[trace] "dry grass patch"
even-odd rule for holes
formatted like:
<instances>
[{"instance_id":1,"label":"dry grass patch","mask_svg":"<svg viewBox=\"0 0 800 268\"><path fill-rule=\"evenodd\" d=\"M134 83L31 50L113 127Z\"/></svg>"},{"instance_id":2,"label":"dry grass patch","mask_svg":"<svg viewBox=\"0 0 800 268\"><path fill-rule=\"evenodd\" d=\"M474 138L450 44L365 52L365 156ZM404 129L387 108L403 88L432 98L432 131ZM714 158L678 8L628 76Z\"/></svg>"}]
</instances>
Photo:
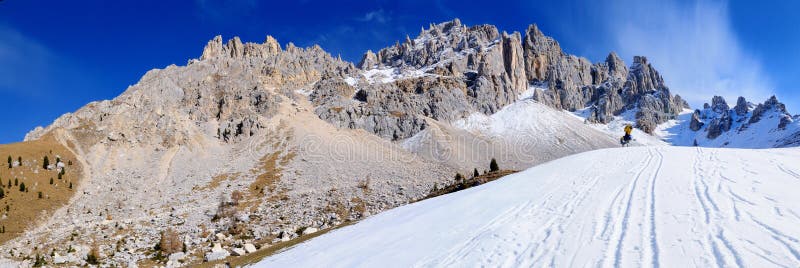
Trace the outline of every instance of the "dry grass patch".
<instances>
[{"instance_id":1,"label":"dry grass patch","mask_svg":"<svg viewBox=\"0 0 800 268\"><path fill-rule=\"evenodd\" d=\"M0 235L0 244L16 237L28 229L44 221L51 212L66 204L78 187L79 179L82 169L75 156L52 136L48 135L38 140L0 145L0 155L3 161L0 167L0 181L4 197L0 199L0 214L6 216L0 220ZM65 164L65 172L59 177L59 172L55 170L44 170L43 165L43 160L46 155L51 165L56 165L58 157ZM6 159L11 155L12 163L22 158L22 165L9 168ZM25 186L25 191L21 191L23 182ZM52 178L53 184L49 184Z\"/></svg>"},{"instance_id":2,"label":"dry grass patch","mask_svg":"<svg viewBox=\"0 0 800 268\"><path fill-rule=\"evenodd\" d=\"M432 190L430 194L419 201L430 198L455 192L480 185L488 182L496 180L508 175L513 174L519 172L514 170L500 170L483 174L476 177L466 178L461 181L454 182L453 184L444 186L444 187Z\"/></svg>"}]
</instances>

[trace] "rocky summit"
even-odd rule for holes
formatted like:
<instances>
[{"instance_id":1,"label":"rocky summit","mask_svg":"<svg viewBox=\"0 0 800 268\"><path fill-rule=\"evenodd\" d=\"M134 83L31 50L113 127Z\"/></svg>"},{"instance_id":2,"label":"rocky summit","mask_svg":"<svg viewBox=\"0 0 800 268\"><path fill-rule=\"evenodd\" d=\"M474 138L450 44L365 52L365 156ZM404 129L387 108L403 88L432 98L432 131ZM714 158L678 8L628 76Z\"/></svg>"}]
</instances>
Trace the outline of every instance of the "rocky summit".
<instances>
[{"instance_id":1,"label":"rocky summit","mask_svg":"<svg viewBox=\"0 0 800 268\"><path fill-rule=\"evenodd\" d=\"M418 35L375 52L367 51L357 65L332 56L317 45L302 49L290 43L283 45L269 35L260 43L243 42L237 37L225 41L219 35L208 42L198 57L183 65L151 70L119 96L111 100L93 102L27 134L26 140L54 139L73 152L83 174L69 202L4 244L0 257L14 263L27 262L38 252L60 252L52 262L67 265L85 265L87 253L97 255L103 264L117 266L153 265L180 266L250 254L258 248L280 247L289 241L427 197L438 189L459 184L463 174L483 173L495 159L503 169L518 170L574 153L616 146L617 135L602 132L589 123L607 124L623 113L635 114L635 126L648 134L656 131L658 125L678 117L688 106L678 95L672 95L663 78L646 57L636 56L628 66L614 51L598 64L563 51L557 41L545 35L534 23L523 33L500 32L494 25L466 26L457 19L423 28ZM691 130L707 132L710 139L738 126L729 122L747 114L748 122L770 117L769 111L785 110L780 103L771 100L754 108L742 99L733 109L716 99L706 112L694 111ZM575 118L575 111L585 111L586 120ZM182 249L173 251L171 245L183 245Z\"/></svg>"}]
</instances>

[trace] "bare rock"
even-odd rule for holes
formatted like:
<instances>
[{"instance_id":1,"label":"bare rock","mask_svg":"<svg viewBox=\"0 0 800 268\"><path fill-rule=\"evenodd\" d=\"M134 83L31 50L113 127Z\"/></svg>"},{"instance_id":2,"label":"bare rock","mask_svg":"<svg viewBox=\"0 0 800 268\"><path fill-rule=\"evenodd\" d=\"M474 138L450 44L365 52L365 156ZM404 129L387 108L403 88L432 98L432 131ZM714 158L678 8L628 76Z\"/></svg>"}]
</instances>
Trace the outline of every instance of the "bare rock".
<instances>
[{"instance_id":1,"label":"bare rock","mask_svg":"<svg viewBox=\"0 0 800 268\"><path fill-rule=\"evenodd\" d=\"M376 54L370 50L368 50L363 56L359 63L358 62L357 67L364 70L373 68L377 65L378 61Z\"/></svg>"},{"instance_id":2,"label":"bare rock","mask_svg":"<svg viewBox=\"0 0 800 268\"><path fill-rule=\"evenodd\" d=\"M730 111L726 110L726 111L722 112L720 117L712 119L709 123L707 136L709 139L713 139L721 135L721 134L730 130L732 123L732 119L730 115Z\"/></svg>"},{"instance_id":3,"label":"bare rock","mask_svg":"<svg viewBox=\"0 0 800 268\"><path fill-rule=\"evenodd\" d=\"M745 98L740 96L737 100L737 104L734 108L735 113L739 116L746 116L749 111L749 105Z\"/></svg>"},{"instance_id":4,"label":"bare rock","mask_svg":"<svg viewBox=\"0 0 800 268\"><path fill-rule=\"evenodd\" d=\"M793 121L792 117L788 115L785 115L781 116L778 127L778 129L784 130L788 124L792 123Z\"/></svg>"},{"instance_id":5,"label":"bare rock","mask_svg":"<svg viewBox=\"0 0 800 268\"><path fill-rule=\"evenodd\" d=\"M244 243L244 248L248 254L253 253L257 251L256 247L252 244L250 243L246 243L245 245Z\"/></svg>"},{"instance_id":6,"label":"bare rock","mask_svg":"<svg viewBox=\"0 0 800 268\"><path fill-rule=\"evenodd\" d=\"M307 227L309 228L305 228L302 233L304 235L312 234L317 232L318 230L317 228L313 227Z\"/></svg>"},{"instance_id":7,"label":"bare rock","mask_svg":"<svg viewBox=\"0 0 800 268\"><path fill-rule=\"evenodd\" d=\"M701 121L700 116L700 110L695 110L692 115L691 118L690 124L690 128L692 131L696 131L700 130L703 126L705 124Z\"/></svg>"},{"instance_id":8,"label":"bare rock","mask_svg":"<svg viewBox=\"0 0 800 268\"><path fill-rule=\"evenodd\" d=\"M230 251L232 252L234 256L245 256L243 255L247 254L246 250L242 248L234 248Z\"/></svg>"},{"instance_id":9,"label":"bare rock","mask_svg":"<svg viewBox=\"0 0 800 268\"><path fill-rule=\"evenodd\" d=\"M720 113L727 112L730 108L722 96L714 96L712 99L711 109L716 113Z\"/></svg>"}]
</instances>

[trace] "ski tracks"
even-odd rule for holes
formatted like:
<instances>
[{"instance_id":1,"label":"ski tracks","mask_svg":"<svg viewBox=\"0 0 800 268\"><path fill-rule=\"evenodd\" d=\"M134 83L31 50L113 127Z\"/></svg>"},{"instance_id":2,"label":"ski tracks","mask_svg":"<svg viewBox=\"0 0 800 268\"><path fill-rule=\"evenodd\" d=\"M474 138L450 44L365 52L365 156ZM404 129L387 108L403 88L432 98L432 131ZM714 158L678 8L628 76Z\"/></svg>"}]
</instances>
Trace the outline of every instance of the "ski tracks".
<instances>
[{"instance_id":1,"label":"ski tracks","mask_svg":"<svg viewBox=\"0 0 800 268\"><path fill-rule=\"evenodd\" d=\"M656 212L656 184L663 162L663 155L660 151L649 148L647 157L640 165L625 195L621 195L622 189L618 191L605 212L601 214L602 218L598 222L604 222L598 237L606 241L606 249L603 259L599 262L606 266L620 267L626 264L626 256L632 252L639 255L635 261L642 266L649 257L651 266L659 267L659 250L657 237ZM632 226L638 230L631 230L631 221L636 209L642 209L642 223L647 222L647 227L640 225ZM643 208L634 208L638 199L647 203ZM648 241L628 241L636 238L635 234L628 235L629 231L640 235L638 237ZM648 175L647 170L654 170L648 182L640 182ZM643 186L639 183L648 183ZM655 164L655 169L650 167ZM641 248L646 248L644 253Z\"/></svg>"}]
</instances>

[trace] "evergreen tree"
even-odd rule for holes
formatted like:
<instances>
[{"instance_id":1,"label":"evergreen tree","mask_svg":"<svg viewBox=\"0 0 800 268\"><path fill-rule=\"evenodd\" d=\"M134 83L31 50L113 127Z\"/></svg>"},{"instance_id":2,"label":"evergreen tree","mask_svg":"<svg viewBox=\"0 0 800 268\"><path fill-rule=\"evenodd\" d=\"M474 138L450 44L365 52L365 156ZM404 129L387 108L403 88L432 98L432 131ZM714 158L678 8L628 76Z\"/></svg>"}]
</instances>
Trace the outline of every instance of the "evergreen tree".
<instances>
[{"instance_id":1,"label":"evergreen tree","mask_svg":"<svg viewBox=\"0 0 800 268\"><path fill-rule=\"evenodd\" d=\"M8 159L8 167L11 168L12 168L12 158L9 154Z\"/></svg>"},{"instance_id":2,"label":"evergreen tree","mask_svg":"<svg viewBox=\"0 0 800 268\"><path fill-rule=\"evenodd\" d=\"M458 172L455 176L455 180L457 181L461 181L463 178L463 176L459 173Z\"/></svg>"},{"instance_id":3,"label":"evergreen tree","mask_svg":"<svg viewBox=\"0 0 800 268\"><path fill-rule=\"evenodd\" d=\"M56 159L56 163L60 163L61 161L60 157L57 157Z\"/></svg>"},{"instance_id":4,"label":"evergreen tree","mask_svg":"<svg viewBox=\"0 0 800 268\"><path fill-rule=\"evenodd\" d=\"M41 199L43 198L43 194L40 190L38 193L38 198Z\"/></svg>"},{"instance_id":5,"label":"evergreen tree","mask_svg":"<svg viewBox=\"0 0 800 268\"><path fill-rule=\"evenodd\" d=\"M65 167L62 167L60 173L62 175L66 174L65 173Z\"/></svg>"},{"instance_id":6,"label":"evergreen tree","mask_svg":"<svg viewBox=\"0 0 800 268\"><path fill-rule=\"evenodd\" d=\"M58 179L61 180L63 176L62 173L59 173L58 175Z\"/></svg>"},{"instance_id":7,"label":"evergreen tree","mask_svg":"<svg viewBox=\"0 0 800 268\"><path fill-rule=\"evenodd\" d=\"M26 188L24 182L20 184L19 187L20 192L26 192Z\"/></svg>"},{"instance_id":8,"label":"evergreen tree","mask_svg":"<svg viewBox=\"0 0 800 268\"><path fill-rule=\"evenodd\" d=\"M22 159L20 155L18 158L19 166L22 166Z\"/></svg>"},{"instance_id":9,"label":"evergreen tree","mask_svg":"<svg viewBox=\"0 0 800 268\"><path fill-rule=\"evenodd\" d=\"M54 181L52 177L50 179L50 184L53 185L54 183Z\"/></svg>"},{"instance_id":10,"label":"evergreen tree","mask_svg":"<svg viewBox=\"0 0 800 268\"><path fill-rule=\"evenodd\" d=\"M0 199L4 198L5 194L3 189L1 187L0 189Z\"/></svg>"},{"instance_id":11,"label":"evergreen tree","mask_svg":"<svg viewBox=\"0 0 800 268\"><path fill-rule=\"evenodd\" d=\"M490 172L492 172L499 171L499 167L495 158L492 158L490 164Z\"/></svg>"},{"instance_id":12,"label":"evergreen tree","mask_svg":"<svg viewBox=\"0 0 800 268\"><path fill-rule=\"evenodd\" d=\"M73 187L72 183L70 181L69 185L69 189L72 189Z\"/></svg>"},{"instance_id":13,"label":"evergreen tree","mask_svg":"<svg viewBox=\"0 0 800 268\"><path fill-rule=\"evenodd\" d=\"M14 186L18 186L19 184L18 180L16 177L14 181Z\"/></svg>"},{"instance_id":14,"label":"evergreen tree","mask_svg":"<svg viewBox=\"0 0 800 268\"><path fill-rule=\"evenodd\" d=\"M43 169L47 169L49 165L49 160L47 156L44 156L43 163Z\"/></svg>"},{"instance_id":15,"label":"evergreen tree","mask_svg":"<svg viewBox=\"0 0 800 268\"><path fill-rule=\"evenodd\" d=\"M475 168L473 173L473 177L477 177L479 176L479 172L478 172L477 168Z\"/></svg>"}]
</instances>

